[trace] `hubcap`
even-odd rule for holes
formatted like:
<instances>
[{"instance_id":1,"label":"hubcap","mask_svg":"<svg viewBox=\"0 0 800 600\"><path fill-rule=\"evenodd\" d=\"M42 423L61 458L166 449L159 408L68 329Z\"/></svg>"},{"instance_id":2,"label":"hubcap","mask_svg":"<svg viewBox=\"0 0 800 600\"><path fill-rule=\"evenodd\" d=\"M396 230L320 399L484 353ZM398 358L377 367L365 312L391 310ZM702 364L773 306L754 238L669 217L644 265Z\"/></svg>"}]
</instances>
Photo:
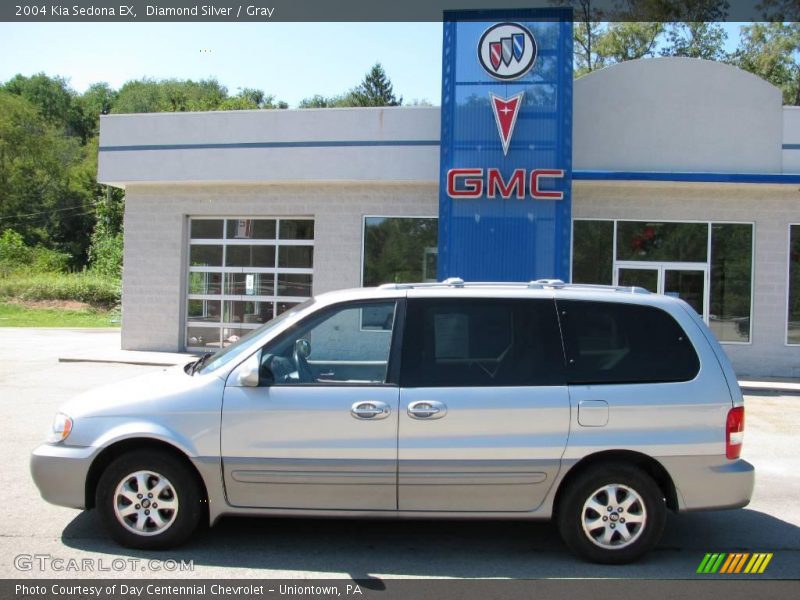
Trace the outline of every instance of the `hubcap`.
<instances>
[{"instance_id":1,"label":"hubcap","mask_svg":"<svg viewBox=\"0 0 800 600\"><path fill-rule=\"evenodd\" d=\"M620 484L610 484L598 489L590 495L584 504L581 516L583 531L594 544L604 549L619 549L630 545L640 537L646 524L646 511L643 499L633 488Z\"/></svg>"},{"instance_id":2,"label":"hubcap","mask_svg":"<svg viewBox=\"0 0 800 600\"><path fill-rule=\"evenodd\" d=\"M152 471L143 470L129 474L120 481L114 493L114 512L120 523L128 530L138 535L148 536L160 534L172 525L178 513L178 498L170 481L164 476Z\"/></svg>"}]
</instances>

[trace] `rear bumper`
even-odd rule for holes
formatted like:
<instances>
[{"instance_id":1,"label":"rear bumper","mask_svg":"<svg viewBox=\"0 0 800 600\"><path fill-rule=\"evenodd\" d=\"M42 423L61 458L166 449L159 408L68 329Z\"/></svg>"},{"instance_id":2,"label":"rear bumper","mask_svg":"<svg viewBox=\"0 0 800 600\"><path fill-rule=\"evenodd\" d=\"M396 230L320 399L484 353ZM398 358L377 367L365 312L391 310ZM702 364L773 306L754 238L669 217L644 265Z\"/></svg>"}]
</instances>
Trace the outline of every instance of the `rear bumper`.
<instances>
[{"instance_id":1,"label":"rear bumper","mask_svg":"<svg viewBox=\"0 0 800 600\"><path fill-rule=\"evenodd\" d=\"M80 509L85 508L86 498L86 478L94 456L95 448L91 447L74 447L43 444L33 451L30 462L31 475L43 499L53 504Z\"/></svg>"},{"instance_id":2,"label":"rear bumper","mask_svg":"<svg viewBox=\"0 0 800 600\"><path fill-rule=\"evenodd\" d=\"M702 457L662 457L661 462L669 473L676 487L680 512L699 510L728 509L744 507L749 503L754 489L755 473L753 465L742 459L728 460L724 456Z\"/></svg>"}]
</instances>

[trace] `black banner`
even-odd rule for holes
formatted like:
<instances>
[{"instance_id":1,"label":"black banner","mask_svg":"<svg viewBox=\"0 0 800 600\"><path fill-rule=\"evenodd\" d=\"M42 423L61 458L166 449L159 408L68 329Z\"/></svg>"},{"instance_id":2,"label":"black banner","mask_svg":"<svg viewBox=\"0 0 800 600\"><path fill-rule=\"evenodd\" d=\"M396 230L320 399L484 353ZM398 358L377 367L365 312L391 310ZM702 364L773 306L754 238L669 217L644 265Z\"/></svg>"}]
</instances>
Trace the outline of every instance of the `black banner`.
<instances>
[{"instance_id":1,"label":"black banner","mask_svg":"<svg viewBox=\"0 0 800 600\"><path fill-rule=\"evenodd\" d=\"M623 1L617 0L505 0L499 5L491 0L262 0L209 0L197 2L180 0L11 0L0 3L0 21L13 22L238 22L337 22L442 21L443 10L479 10L500 6L504 9L570 7L574 9L576 21L592 20L599 21L800 21L800 3L796 0L704 0L693 2L682 0Z\"/></svg>"},{"instance_id":2,"label":"black banner","mask_svg":"<svg viewBox=\"0 0 800 600\"><path fill-rule=\"evenodd\" d=\"M610 580L402 580L373 578L358 580L210 580L188 579L160 580L0 580L0 598L26 600L82 600L87 599L110 600L221 600L273 598L329 600L342 598L392 600L467 600L473 598L483 600L505 599L566 600L613 600L637 598L651 600L724 598L728 600L752 600L756 598L782 600L800 598L800 580L782 581Z\"/></svg>"}]
</instances>

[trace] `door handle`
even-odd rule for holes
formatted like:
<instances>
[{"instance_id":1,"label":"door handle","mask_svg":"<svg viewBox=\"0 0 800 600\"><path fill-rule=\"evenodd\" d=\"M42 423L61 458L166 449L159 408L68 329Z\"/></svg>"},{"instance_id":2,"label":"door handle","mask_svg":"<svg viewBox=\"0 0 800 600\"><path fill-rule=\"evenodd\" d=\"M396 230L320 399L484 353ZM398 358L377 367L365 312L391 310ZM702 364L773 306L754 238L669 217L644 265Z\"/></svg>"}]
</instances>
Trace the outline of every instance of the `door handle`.
<instances>
[{"instance_id":1,"label":"door handle","mask_svg":"<svg viewBox=\"0 0 800 600\"><path fill-rule=\"evenodd\" d=\"M355 418L363 420L376 420L383 419L389 416L391 410L388 404L378 401L360 401L353 404L351 408L351 415Z\"/></svg>"},{"instance_id":2,"label":"door handle","mask_svg":"<svg viewBox=\"0 0 800 600\"><path fill-rule=\"evenodd\" d=\"M438 419L444 417L447 413L447 408L444 403L437 401L416 401L409 404L407 408L407 412L410 417L414 419Z\"/></svg>"}]
</instances>

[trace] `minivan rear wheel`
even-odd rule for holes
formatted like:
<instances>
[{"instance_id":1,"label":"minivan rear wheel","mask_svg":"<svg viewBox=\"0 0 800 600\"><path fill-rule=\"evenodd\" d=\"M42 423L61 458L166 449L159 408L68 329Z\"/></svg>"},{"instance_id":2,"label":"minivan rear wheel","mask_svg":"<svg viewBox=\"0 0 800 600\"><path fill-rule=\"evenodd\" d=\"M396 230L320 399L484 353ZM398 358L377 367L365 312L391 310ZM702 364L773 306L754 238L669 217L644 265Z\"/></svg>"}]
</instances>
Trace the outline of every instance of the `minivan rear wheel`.
<instances>
[{"instance_id":1,"label":"minivan rear wheel","mask_svg":"<svg viewBox=\"0 0 800 600\"><path fill-rule=\"evenodd\" d=\"M558 528L565 543L575 554L589 561L607 564L623 564L637 560L658 542L662 534L666 517L666 506L663 494L654 480L640 469L625 464L606 464L587 469L574 480L564 492L558 508Z\"/></svg>"},{"instance_id":2,"label":"minivan rear wheel","mask_svg":"<svg viewBox=\"0 0 800 600\"><path fill-rule=\"evenodd\" d=\"M137 451L122 455L113 461L102 474L96 492L96 506L107 529L114 540L127 547L142 549L165 549L179 545L186 541L196 529L202 513L201 496L198 484L186 465L172 455L155 451Z\"/></svg>"}]
</instances>

